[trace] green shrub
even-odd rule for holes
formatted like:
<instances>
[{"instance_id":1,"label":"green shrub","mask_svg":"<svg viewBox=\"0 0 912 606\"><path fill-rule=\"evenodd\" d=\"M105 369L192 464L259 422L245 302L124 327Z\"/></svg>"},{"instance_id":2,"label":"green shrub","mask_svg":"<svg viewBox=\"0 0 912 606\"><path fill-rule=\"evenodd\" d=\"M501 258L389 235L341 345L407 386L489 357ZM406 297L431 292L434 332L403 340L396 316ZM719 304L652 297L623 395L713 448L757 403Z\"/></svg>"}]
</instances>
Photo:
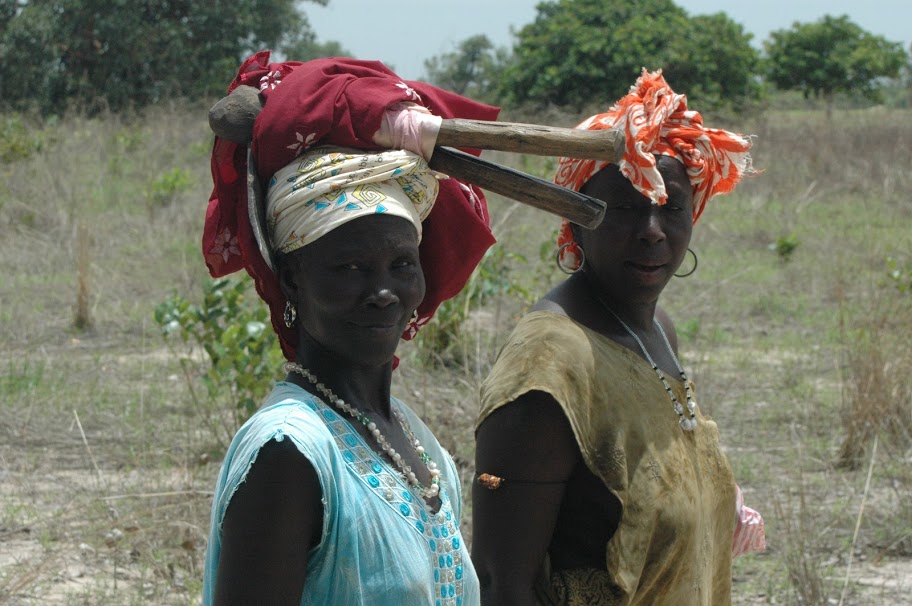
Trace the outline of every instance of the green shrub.
<instances>
[{"instance_id":1,"label":"green shrub","mask_svg":"<svg viewBox=\"0 0 912 606\"><path fill-rule=\"evenodd\" d=\"M146 133L143 129L134 127L133 128L123 127L116 131L112 137L113 142L117 149L125 153L134 153L141 152L147 144L147 138Z\"/></svg>"},{"instance_id":2,"label":"green shrub","mask_svg":"<svg viewBox=\"0 0 912 606\"><path fill-rule=\"evenodd\" d=\"M678 322L677 330L677 334L681 341L688 342L693 342L700 331L700 320L693 318Z\"/></svg>"},{"instance_id":3,"label":"green shrub","mask_svg":"<svg viewBox=\"0 0 912 606\"><path fill-rule=\"evenodd\" d=\"M146 130L136 127L121 127L110 136L107 148L111 150L107 157L107 172L109 178L123 178L132 162L135 162L142 152L148 145ZM150 207L153 203L154 190L159 179L149 181L147 197ZM170 201L170 198L166 198L165 202Z\"/></svg>"},{"instance_id":4,"label":"green shrub","mask_svg":"<svg viewBox=\"0 0 912 606\"><path fill-rule=\"evenodd\" d=\"M770 245L770 248L776 252L780 259L784 262L788 262L799 245L799 240L796 234L793 232L787 235L779 237L776 242Z\"/></svg>"},{"instance_id":5,"label":"green shrub","mask_svg":"<svg viewBox=\"0 0 912 606\"><path fill-rule=\"evenodd\" d=\"M150 210L158 207L165 206L171 203L176 195L190 188L192 184L192 177L190 172L181 168L175 168L151 180L147 188L146 195Z\"/></svg>"},{"instance_id":6,"label":"green shrub","mask_svg":"<svg viewBox=\"0 0 912 606\"><path fill-rule=\"evenodd\" d=\"M904 293L912 292L912 266L902 264L895 258L888 256L886 260L888 277L892 280L899 292Z\"/></svg>"},{"instance_id":7,"label":"green shrub","mask_svg":"<svg viewBox=\"0 0 912 606\"><path fill-rule=\"evenodd\" d=\"M0 121L0 161L7 163L26 159L36 153L42 151L44 144L43 138L40 132L36 132L28 128L23 122L20 116L14 114L3 117Z\"/></svg>"},{"instance_id":8,"label":"green shrub","mask_svg":"<svg viewBox=\"0 0 912 606\"><path fill-rule=\"evenodd\" d=\"M232 414L235 425L243 422L255 411L280 371L284 358L269 320L268 309L263 304L249 304L245 299L251 285L251 279L221 278L208 281L204 287L202 304L194 304L175 293L155 308L154 316L172 351L179 355L195 404L208 413L211 421L230 436L236 428L215 419L224 411ZM200 396L195 388L197 377L205 387L205 396ZM205 351L206 359L201 362L194 352ZM182 352L177 352L176 340L186 349Z\"/></svg>"}]
</instances>

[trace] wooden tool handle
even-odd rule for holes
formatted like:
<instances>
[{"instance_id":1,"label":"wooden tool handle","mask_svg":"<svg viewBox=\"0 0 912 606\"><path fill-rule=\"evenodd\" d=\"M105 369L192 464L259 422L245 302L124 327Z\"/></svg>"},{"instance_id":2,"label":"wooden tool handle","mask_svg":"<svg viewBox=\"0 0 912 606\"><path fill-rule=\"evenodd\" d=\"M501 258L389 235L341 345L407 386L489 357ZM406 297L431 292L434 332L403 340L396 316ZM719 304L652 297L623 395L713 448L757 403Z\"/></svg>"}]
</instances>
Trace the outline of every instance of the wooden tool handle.
<instances>
[{"instance_id":1,"label":"wooden tool handle","mask_svg":"<svg viewBox=\"0 0 912 606\"><path fill-rule=\"evenodd\" d=\"M589 229L593 229L601 223L605 212L605 203L600 200L509 168L483 160L475 156L453 149L437 146L429 163L432 169L480 187L488 191L496 193L557 215Z\"/></svg>"},{"instance_id":2,"label":"wooden tool handle","mask_svg":"<svg viewBox=\"0 0 912 606\"><path fill-rule=\"evenodd\" d=\"M443 119L436 144L442 146L483 149L548 156L566 156L582 159L590 159L616 162L622 157L624 150L624 136L621 131L611 130L591 131L531 124L504 122L494 122L464 119Z\"/></svg>"}]
</instances>

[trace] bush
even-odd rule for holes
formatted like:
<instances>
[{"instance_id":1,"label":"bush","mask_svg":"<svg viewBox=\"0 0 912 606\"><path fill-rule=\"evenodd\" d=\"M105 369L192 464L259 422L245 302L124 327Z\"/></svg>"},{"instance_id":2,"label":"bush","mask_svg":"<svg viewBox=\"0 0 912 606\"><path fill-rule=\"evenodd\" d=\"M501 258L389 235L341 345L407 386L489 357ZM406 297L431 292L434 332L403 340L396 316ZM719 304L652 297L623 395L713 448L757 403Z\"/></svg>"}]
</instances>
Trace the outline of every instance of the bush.
<instances>
[{"instance_id":1,"label":"bush","mask_svg":"<svg viewBox=\"0 0 912 606\"><path fill-rule=\"evenodd\" d=\"M192 184L192 178L189 171L179 168L175 168L167 172L158 176L150 181L146 191L147 202L150 210L151 211L158 207L162 207L166 206L172 202L177 194L189 189Z\"/></svg>"},{"instance_id":2,"label":"bush","mask_svg":"<svg viewBox=\"0 0 912 606\"><path fill-rule=\"evenodd\" d=\"M18 160L23 160L43 150L44 142L40 132L36 133L27 127L19 115L11 114L0 119L0 160L4 163L11 163Z\"/></svg>"},{"instance_id":3,"label":"bush","mask_svg":"<svg viewBox=\"0 0 912 606\"><path fill-rule=\"evenodd\" d=\"M269 389L284 361L277 337L271 327L267 308L263 305L249 305L245 299L251 285L251 279L217 278L205 283L202 303L194 304L176 294L157 306L154 315L172 352L179 356L195 406L203 412L211 427L226 444L237 427L253 414ZM197 380L202 380L207 395L199 396L195 386ZM207 355L203 361L195 354L201 349ZM185 351L177 352L174 341L185 347Z\"/></svg>"}]
</instances>

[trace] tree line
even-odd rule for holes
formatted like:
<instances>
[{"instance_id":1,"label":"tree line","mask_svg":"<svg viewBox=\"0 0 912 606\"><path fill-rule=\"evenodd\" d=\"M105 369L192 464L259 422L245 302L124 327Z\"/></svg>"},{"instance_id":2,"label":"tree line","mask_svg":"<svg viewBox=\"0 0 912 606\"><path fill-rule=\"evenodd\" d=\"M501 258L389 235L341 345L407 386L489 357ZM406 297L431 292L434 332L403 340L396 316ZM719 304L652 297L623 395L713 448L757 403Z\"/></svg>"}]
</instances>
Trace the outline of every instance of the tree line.
<instances>
[{"instance_id":1,"label":"tree line","mask_svg":"<svg viewBox=\"0 0 912 606\"><path fill-rule=\"evenodd\" d=\"M760 52L751 44L752 36L724 13L691 16L671 0L552 0L539 3L535 20L516 31L512 48L495 47L485 35L472 36L451 51L425 61L425 80L450 90L503 106L566 106L576 109L593 102L604 103L621 97L643 67L663 69L670 84L704 107L751 108L769 87L798 91L830 102L842 93L878 100L884 80L909 76L910 57L901 44L868 33L845 16L829 16L772 33ZM222 94L242 58L256 50L269 47L279 56L300 60L351 54L337 41L319 41L306 18L306 7L293 0L259 0L241 3L224 0L0 0L0 110L36 110L54 115L73 105L89 110L137 108L174 97L212 97ZM332 0L307 0L323 6Z\"/></svg>"},{"instance_id":2,"label":"tree line","mask_svg":"<svg viewBox=\"0 0 912 606\"><path fill-rule=\"evenodd\" d=\"M727 108L737 111L754 107L770 89L793 90L825 102L829 110L836 95L845 94L879 102L885 81L906 78L905 86L912 84L909 55L901 44L867 32L845 16L825 16L813 23L794 23L790 28L772 32L761 51L752 46L752 35L725 13L691 16L671 0L553 0L538 5L535 21L517 30L512 50L496 48L484 34L463 40L452 52L431 58L424 63L430 80L473 97L506 105L524 104L581 107L594 101L603 104L622 96L643 67L662 70L672 87L684 91L702 107Z\"/></svg>"},{"instance_id":3,"label":"tree line","mask_svg":"<svg viewBox=\"0 0 912 606\"><path fill-rule=\"evenodd\" d=\"M243 57L263 48L276 49L295 59L306 60L323 56L349 54L337 43L319 43L304 13L296 0L0 0L0 80L4 89L0 97L0 109L36 109L44 113L59 113L74 103L85 110L108 109L115 111L144 106L170 98L200 98L223 94ZM329 0L307 0L324 6Z\"/></svg>"}]
</instances>

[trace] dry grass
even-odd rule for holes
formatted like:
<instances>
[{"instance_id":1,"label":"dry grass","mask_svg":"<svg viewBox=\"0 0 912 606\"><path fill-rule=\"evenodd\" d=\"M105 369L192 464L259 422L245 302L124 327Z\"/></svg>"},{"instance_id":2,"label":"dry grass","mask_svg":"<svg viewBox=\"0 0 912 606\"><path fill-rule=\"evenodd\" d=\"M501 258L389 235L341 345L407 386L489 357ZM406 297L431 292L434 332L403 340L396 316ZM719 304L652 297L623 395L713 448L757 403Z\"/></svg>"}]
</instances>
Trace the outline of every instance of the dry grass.
<instances>
[{"instance_id":1,"label":"dry grass","mask_svg":"<svg viewBox=\"0 0 912 606\"><path fill-rule=\"evenodd\" d=\"M0 167L0 588L0 604L190 604L198 602L210 503L220 453L204 412L193 408L181 367L156 332L151 310L172 291L197 299L205 272L197 247L209 188L206 105L194 108L164 108L131 122L116 116L93 121L70 117L45 133L46 147L36 156ZM663 302L678 325L685 365L698 384L700 404L718 420L726 449L749 504L766 515L769 550L735 562L735 604L836 604L848 574L844 605L912 604L912 456L909 443L912 297L887 276L886 257L911 268L912 114L874 110L837 114L838 129L807 113L771 116L731 126L758 136L754 163L766 173L748 180L737 194L714 202L694 232L700 270L670 286ZM471 475L477 388L524 303L501 298L473 312L447 367L423 371L415 344L405 344L393 390L415 406L455 456L466 479ZM511 279L538 294L563 277L551 264L549 241L558 221L503 200L490 200L500 245L523 257L511 261ZM149 210L148 184L178 167L190 172L190 187ZM546 176L553 161L494 155L527 170ZM81 301L92 328L73 328L73 301ZM92 247L80 246L78 224L89 225ZM775 250L780 238L794 245L787 259ZM552 123L572 124L576 118L553 118Z\"/></svg>"},{"instance_id":2,"label":"dry grass","mask_svg":"<svg viewBox=\"0 0 912 606\"><path fill-rule=\"evenodd\" d=\"M912 310L908 306L897 309L892 305L889 313L881 312L873 315L871 323L858 329L846 354L846 402L843 413L845 432L837 462L840 467L857 469L862 465L865 454L874 439L883 435L893 454L907 452L912 445L912 386L908 378L912 375L912 342L909 338L908 328L912 323Z\"/></svg>"}]
</instances>

